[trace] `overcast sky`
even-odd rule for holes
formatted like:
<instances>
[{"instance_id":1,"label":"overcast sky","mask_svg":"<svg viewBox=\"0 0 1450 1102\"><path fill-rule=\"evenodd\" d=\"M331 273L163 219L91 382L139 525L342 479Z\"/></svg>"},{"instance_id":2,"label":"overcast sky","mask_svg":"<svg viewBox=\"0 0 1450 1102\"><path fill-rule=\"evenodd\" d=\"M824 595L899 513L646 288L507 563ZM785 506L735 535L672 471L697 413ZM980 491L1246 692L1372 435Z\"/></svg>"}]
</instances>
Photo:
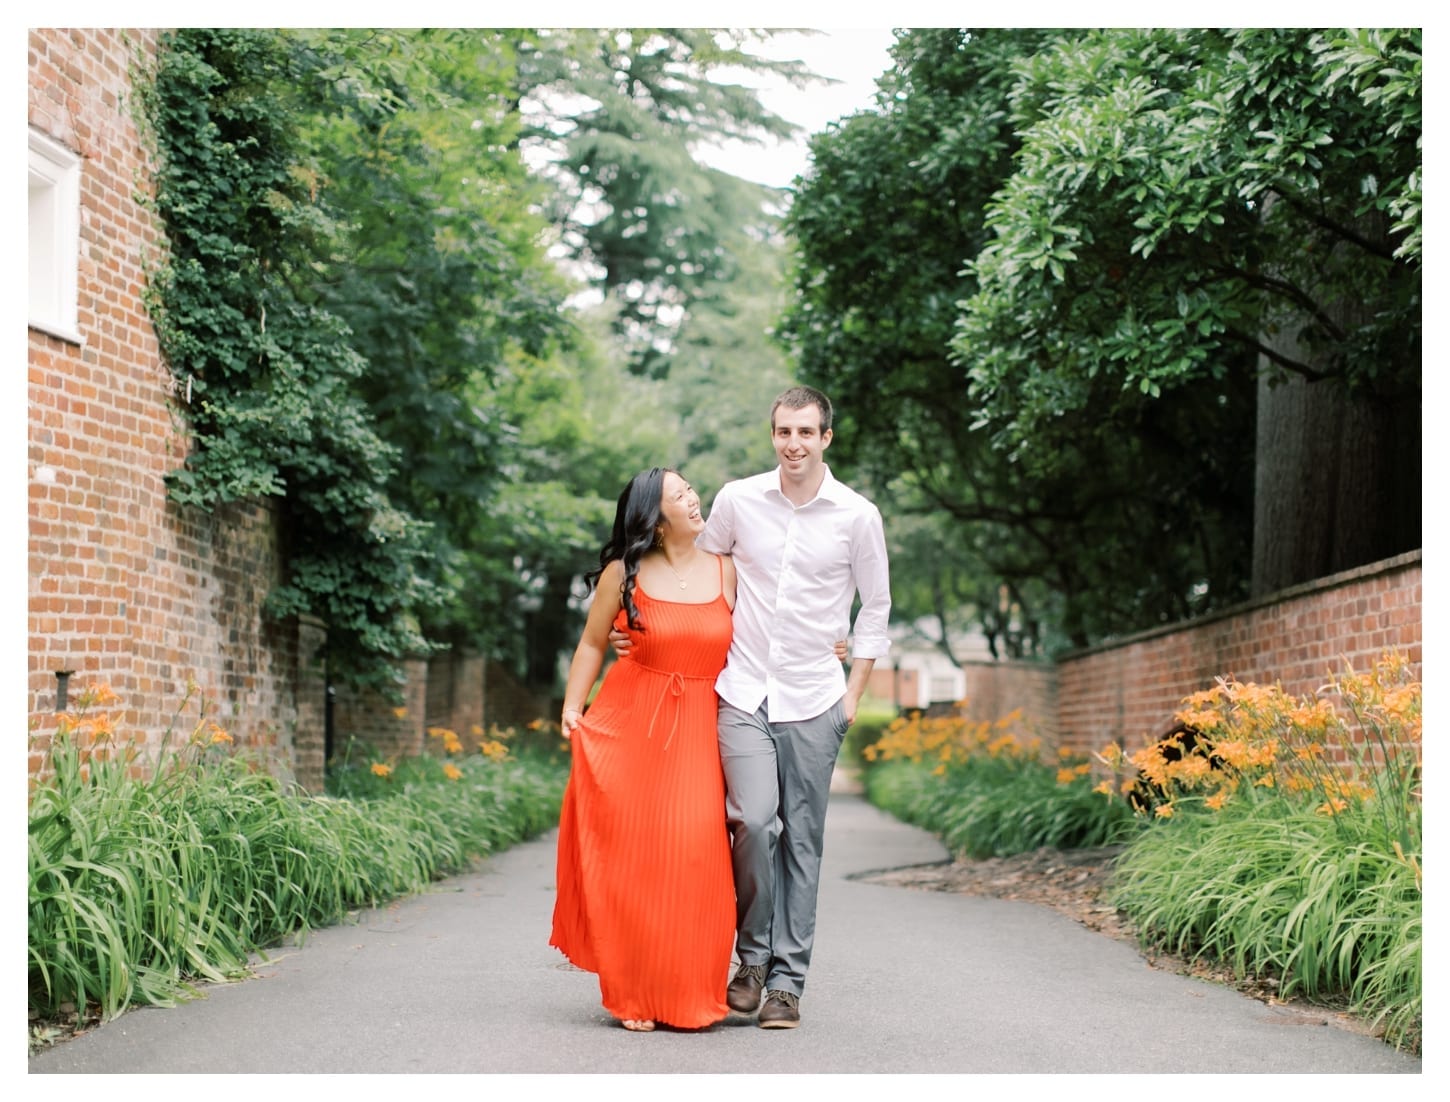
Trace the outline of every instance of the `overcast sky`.
<instances>
[{"instance_id":1,"label":"overcast sky","mask_svg":"<svg viewBox=\"0 0 1450 1102\"><path fill-rule=\"evenodd\" d=\"M804 172L808 161L807 142L810 135L824 129L829 123L873 104L876 78L890 66L889 48L894 40L889 27L870 29L827 29L812 35L781 32L766 42L749 46L749 52L777 60L800 60L812 71L841 83L796 90L783 81L763 82L757 74L743 74L731 78L761 88L761 102L772 112L806 129L797 142L750 146L738 142L700 151L700 157L711 165L747 179L777 187L788 187L794 178Z\"/></svg>"}]
</instances>

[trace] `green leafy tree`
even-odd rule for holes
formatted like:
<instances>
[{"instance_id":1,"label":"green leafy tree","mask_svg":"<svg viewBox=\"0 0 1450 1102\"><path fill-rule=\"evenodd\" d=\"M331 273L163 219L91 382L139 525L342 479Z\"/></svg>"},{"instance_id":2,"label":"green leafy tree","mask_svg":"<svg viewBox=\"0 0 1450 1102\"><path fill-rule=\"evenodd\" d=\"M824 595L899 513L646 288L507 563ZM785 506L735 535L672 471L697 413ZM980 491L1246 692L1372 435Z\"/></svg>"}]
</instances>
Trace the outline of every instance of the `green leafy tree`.
<instances>
[{"instance_id":1,"label":"green leafy tree","mask_svg":"<svg viewBox=\"0 0 1450 1102\"><path fill-rule=\"evenodd\" d=\"M893 620L917 626L956 665L966 658L953 641L965 633L979 636L994 659L1027 659L1057 649L1067 641L1056 635L1061 600L1029 570L1007 557L1001 544L1011 547L1010 530L984 523L965 526L947 514L921 507L910 500L910 481L903 479L888 486L883 498L893 505L887 536L892 565Z\"/></svg>"},{"instance_id":2,"label":"green leafy tree","mask_svg":"<svg viewBox=\"0 0 1450 1102\"><path fill-rule=\"evenodd\" d=\"M613 320L602 307L579 317L583 335L569 354L537 359L516 356L497 380L496 395L515 431L502 486L492 502L491 523L480 528L467 553L481 571L507 575L499 581L519 586L519 601L471 605L483 636L525 682L543 693L554 689L559 657L572 651L579 631L580 576L594 564L614 518L616 499L633 473L654 465L677 465L683 450L678 420L664 400L664 385L632 374L622 349L609 339Z\"/></svg>"},{"instance_id":3,"label":"green leafy tree","mask_svg":"<svg viewBox=\"0 0 1450 1102\"><path fill-rule=\"evenodd\" d=\"M681 320L704 290L734 278L739 252L773 231L779 198L769 189L708 166L694 157L700 143L727 137L748 142L793 135L797 128L764 108L755 89L714 78L719 71L771 72L803 85L813 78L800 62L757 58L746 47L771 33L702 28L565 28L520 33L517 45L516 99L527 124L521 139L557 192L549 214L559 230L558 246L600 291L616 299L615 333L627 342L636 371L659 374Z\"/></svg>"},{"instance_id":4,"label":"green leafy tree","mask_svg":"<svg viewBox=\"0 0 1450 1102\"><path fill-rule=\"evenodd\" d=\"M540 245L548 227L536 209L545 192L530 176L517 149L519 119L507 111L512 39L500 31L295 31L296 47L308 65L306 131L328 200L348 229L338 251L317 265L314 287L321 302L348 323L352 344L368 364L355 385L382 435L403 457L389 484L395 500L432 523L434 581L457 596L426 614L422 627L433 641L510 654L510 639L492 627L517 618L499 612L528 597L527 581L518 571L500 570L480 548L496 549L500 536L516 540L523 555L530 537L548 535L518 521L517 508L508 503L522 445L520 422L537 414L508 401L513 363L552 356L574 340L574 327L562 309L568 286ZM565 527L587 518L565 498L551 503Z\"/></svg>"},{"instance_id":5,"label":"green leafy tree","mask_svg":"<svg viewBox=\"0 0 1450 1102\"><path fill-rule=\"evenodd\" d=\"M938 515L943 525L944 556L908 556L894 572L906 592L956 592L966 578L983 627L1027 653L1064 639L1076 643L1183 615L1241 596L1246 565L1250 476L1248 445L1231 430L1251 407L1252 389L1226 387L1201 409L1194 402L1142 404L1118 424L1085 416L1070 429L1008 452L983 431L952 347L960 301L974 286L962 269L993 239L985 215L994 194L1010 176L1020 144L1008 110L1018 62L1046 48L1054 32L932 29L903 32L894 49L895 67L882 78L878 109L851 116L812 141L812 165L788 218L799 249L796 300L785 328L800 354L802 375L821 384L839 404L836 449L878 487L886 510ZM1015 616L1034 630L1011 629L994 614L1003 585L1015 592Z\"/></svg>"},{"instance_id":6,"label":"green leafy tree","mask_svg":"<svg viewBox=\"0 0 1450 1102\"><path fill-rule=\"evenodd\" d=\"M179 246L154 301L173 368L195 391L195 452L173 477L174 497L204 507L268 496L280 503L290 551L286 578L271 600L278 614L311 612L329 624L333 676L366 684L388 683L397 658L443 645L483 649L543 690L577 629L577 576L597 551L621 485L640 465L696 463L714 483L769 460L763 410L786 381L785 359L766 336L778 298L779 250L775 193L696 163L696 143L715 137L756 138L793 129L762 108L755 92L715 76L726 68L768 68L804 81L800 64L759 61L744 51L754 32L694 30L338 30L182 31L172 37L155 97L154 128L170 168L158 201ZM604 305L584 312L566 300L579 286L560 273L557 257L592 279Z\"/></svg>"},{"instance_id":7,"label":"green leafy tree","mask_svg":"<svg viewBox=\"0 0 1450 1102\"><path fill-rule=\"evenodd\" d=\"M1351 342L1302 362L1353 394L1377 371L1375 402L1417 402L1418 282L1414 225L1418 210L1418 41L1397 36L1187 31L1032 31L932 29L901 34L876 110L851 117L813 142L814 164L790 217L802 254L790 327L805 372L842 398L864 461L884 484L894 466L905 473L905 501L950 515L962 526L957 546L979 576L1036 580L1052 594L1054 627L1075 644L1224 605L1249 593L1256 500L1263 540L1282 535L1263 521L1269 455L1253 429L1263 388L1299 363L1266 340L1316 301L1376 294L1369 328L1293 326L1296 341L1354 332ZM1289 221L1270 181L1287 190L1284 166L1297 166L1304 213ZM1376 527L1387 511L1371 499L1353 526ZM1365 251L1363 226L1377 221L1389 234ZM1305 242L1334 256L1319 267L1300 253ZM1349 352L1354 342L1384 350L1378 359ZM1359 225L1363 242L1333 235ZM1371 184L1365 174L1374 159L1385 165ZM1338 538L1320 520L1320 541Z\"/></svg>"},{"instance_id":8,"label":"green leafy tree","mask_svg":"<svg viewBox=\"0 0 1450 1102\"><path fill-rule=\"evenodd\" d=\"M268 598L269 611L280 617L309 612L327 622L331 671L340 680L387 687L393 683L393 659L428 649L418 615L442 596L427 580L428 527L392 501L387 490L399 453L380 437L354 388L366 369L345 324L307 292L313 265L338 241L338 226L312 190L289 91L300 75L293 55L271 31L188 29L163 36L153 84L142 89L145 120L157 148L156 207L167 228L167 260L151 272L148 303L194 439L184 464L170 475L170 495L179 505L213 511L235 502L269 499L276 503L285 533L285 576Z\"/></svg>"},{"instance_id":9,"label":"green leafy tree","mask_svg":"<svg viewBox=\"0 0 1450 1102\"><path fill-rule=\"evenodd\" d=\"M1419 546L1419 478L1421 54L1419 31L1201 30L1111 31L1070 34L1021 63L1009 110L1023 147L987 216L994 239L971 263L978 289L966 299L954 348L970 378L972 402L1000 448L1061 456L1053 443L1093 422L1118 425L1162 400L1247 378L1258 381L1253 589L1270 590Z\"/></svg>"},{"instance_id":10,"label":"green leafy tree","mask_svg":"<svg viewBox=\"0 0 1450 1102\"><path fill-rule=\"evenodd\" d=\"M792 366L774 331L785 303L784 244L780 237L744 243L735 256L735 272L728 281L709 287L696 299L669 353L667 378L661 384L661 399L677 419L685 450L677 460L708 506L724 482L772 467L776 461L770 437L769 410L774 397L793 383Z\"/></svg>"},{"instance_id":11,"label":"green leafy tree","mask_svg":"<svg viewBox=\"0 0 1450 1102\"><path fill-rule=\"evenodd\" d=\"M701 31L637 32L579 29L295 32L317 76L308 129L329 201L348 225L345 249L319 271L318 294L348 325L369 366L357 385L383 434L404 456L391 486L395 498L433 523L434 579L458 596L423 617L429 638L489 652L541 691L551 686L558 652L577 631L572 583L596 553L619 489L637 466L681 462L677 417L642 388L632 392L613 374L625 364L643 371L642 348L661 374L670 340L688 327L702 334L713 307L770 229L764 189L702 167L692 158L693 143L713 135L781 132L786 125L762 112L752 92L721 87L708 78L714 68L743 61L738 39ZM562 310L567 286L542 246L578 239L590 263L608 257L604 305L580 325L580 310ZM608 175L605 223L580 233L581 189ZM523 150L538 142L542 117L550 134L564 132L561 159L526 170ZM623 338L632 354L624 359L603 347Z\"/></svg>"},{"instance_id":12,"label":"green leafy tree","mask_svg":"<svg viewBox=\"0 0 1450 1102\"><path fill-rule=\"evenodd\" d=\"M781 242L758 242L737 257L737 276L699 296L669 352L665 377L656 379L633 373L628 350L614 336L616 320L608 303L580 314L581 337L567 354L510 365L509 382L498 390L519 427L509 477L494 506L501 536L474 548L482 563L512 565L511 577L527 580L527 591L511 621L488 609L489 625L527 643L518 665L519 675L541 690L553 684L559 655L571 652L581 626L582 572L593 564L612 520L617 494L638 469L661 464L682 470L709 504L724 481L766 468L775 462L768 429L769 402L791 382L786 357L770 335L783 298Z\"/></svg>"}]
</instances>

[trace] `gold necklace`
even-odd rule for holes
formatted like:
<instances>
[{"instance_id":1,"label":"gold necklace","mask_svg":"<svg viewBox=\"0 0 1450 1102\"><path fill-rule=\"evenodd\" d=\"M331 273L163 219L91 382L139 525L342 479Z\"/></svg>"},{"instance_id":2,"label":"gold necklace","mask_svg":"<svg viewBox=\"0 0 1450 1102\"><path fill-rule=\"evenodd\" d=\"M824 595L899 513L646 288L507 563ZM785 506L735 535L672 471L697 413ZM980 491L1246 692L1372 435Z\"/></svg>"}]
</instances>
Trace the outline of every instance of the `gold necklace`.
<instances>
[{"instance_id":1,"label":"gold necklace","mask_svg":"<svg viewBox=\"0 0 1450 1102\"><path fill-rule=\"evenodd\" d=\"M661 550L661 555L664 559L668 568L675 576L679 582L679 587L682 591L687 588L688 583L684 577L676 570L665 553Z\"/></svg>"}]
</instances>

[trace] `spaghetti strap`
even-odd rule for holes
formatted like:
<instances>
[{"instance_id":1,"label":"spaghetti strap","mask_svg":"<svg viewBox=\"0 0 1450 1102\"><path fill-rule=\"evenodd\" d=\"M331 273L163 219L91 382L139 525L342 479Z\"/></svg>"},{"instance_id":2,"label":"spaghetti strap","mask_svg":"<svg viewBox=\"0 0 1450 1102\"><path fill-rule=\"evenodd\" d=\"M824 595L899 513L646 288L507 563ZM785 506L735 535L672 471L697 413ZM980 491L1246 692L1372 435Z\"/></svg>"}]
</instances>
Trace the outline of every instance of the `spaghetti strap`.
<instances>
[{"instance_id":1,"label":"spaghetti strap","mask_svg":"<svg viewBox=\"0 0 1450 1102\"><path fill-rule=\"evenodd\" d=\"M717 554L716 556L719 575L720 591L723 596L723 556Z\"/></svg>"}]
</instances>

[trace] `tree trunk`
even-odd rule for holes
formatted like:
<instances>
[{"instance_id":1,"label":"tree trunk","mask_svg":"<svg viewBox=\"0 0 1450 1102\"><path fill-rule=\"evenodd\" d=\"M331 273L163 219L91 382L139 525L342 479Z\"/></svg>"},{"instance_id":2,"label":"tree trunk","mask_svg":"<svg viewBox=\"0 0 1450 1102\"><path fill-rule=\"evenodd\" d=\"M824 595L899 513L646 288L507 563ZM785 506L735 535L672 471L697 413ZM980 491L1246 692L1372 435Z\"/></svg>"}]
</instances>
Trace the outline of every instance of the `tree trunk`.
<instances>
[{"instance_id":1,"label":"tree trunk","mask_svg":"<svg viewBox=\"0 0 1450 1102\"><path fill-rule=\"evenodd\" d=\"M1421 413L1419 395L1386 399L1372 394L1348 395L1338 379L1310 382L1298 377L1274 386L1262 376L1259 384L1251 593L1257 596L1412 550L1421 546Z\"/></svg>"},{"instance_id":2,"label":"tree trunk","mask_svg":"<svg viewBox=\"0 0 1450 1102\"><path fill-rule=\"evenodd\" d=\"M558 686L560 656L572 654L577 639L570 638L571 620L568 605L571 592L572 577L565 571L550 574L540 607L529 619L525 684L529 690L547 699L556 693Z\"/></svg>"},{"instance_id":3,"label":"tree trunk","mask_svg":"<svg viewBox=\"0 0 1450 1102\"><path fill-rule=\"evenodd\" d=\"M1303 319L1304 330L1281 315L1262 339L1271 351L1324 373L1321 382L1293 374L1276 382L1267 357L1260 355L1258 395L1251 595L1259 596L1421 547L1421 470L1422 460L1421 395L1417 364L1378 363L1384 387L1376 394L1374 382L1349 392L1333 365L1320 363L1299 336L1311 325L1323 331L1324 324ZM1321 286L1307 288L1338 331L1349 334L1370 321L1370 304L1333 287L1353 284L1341 278L1348 265L1365 262L1357 247L1344 240L1322 249ZM1369 240L1387 240L1387 230L1381 219L1366 219L1358 229ZM1400 383L1410 365L1414 370L1414 385ZM1262 210L1267 218L1277 201L1270 195ZM1361 371L1361 377L1375 378L1375 372Z\"/></svg>"}]
</instances>

